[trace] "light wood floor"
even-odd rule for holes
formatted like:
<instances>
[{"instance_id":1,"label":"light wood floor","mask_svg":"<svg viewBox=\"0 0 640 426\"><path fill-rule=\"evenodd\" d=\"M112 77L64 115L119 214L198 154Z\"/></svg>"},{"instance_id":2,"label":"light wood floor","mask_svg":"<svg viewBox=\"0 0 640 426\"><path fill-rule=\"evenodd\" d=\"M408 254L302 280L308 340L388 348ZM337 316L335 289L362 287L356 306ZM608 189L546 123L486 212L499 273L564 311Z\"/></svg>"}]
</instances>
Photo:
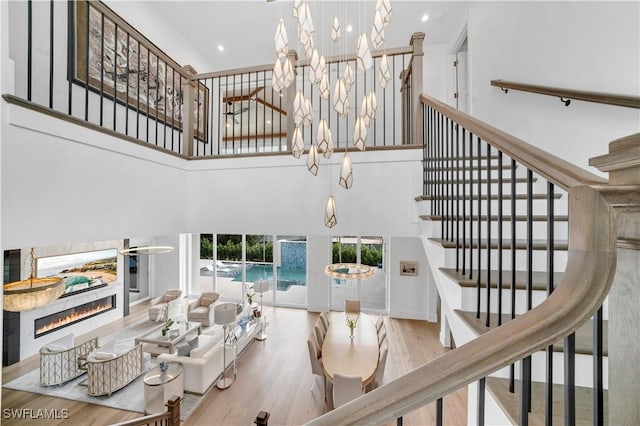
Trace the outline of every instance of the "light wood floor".
<instances>
[{"instance_id":1,"label":"light wood floor","mask_svg":"<svg viewBox=\"0 0 640 426\"><path fill-rule=\"evenodd\" d=\"M299 309L264 307L270 324L267 331L268 337L264 342L255 341L238 361L238 374L236 382L226 390L212 389L183 425L251 425L259 411L267 411L271 413L269 425L299 425L322 414L327 410L323 398L321 382L311 374L306 342L307 335L313 327L318 315ZM386 318L389 343L389 351L384 379L385 383L445 353L447 349L441 347L438 340L438 325L421 321L392 319ZM138 417L142 414L84 403L2 388L2 409L21 408L68 409L69 415L68 420L47 420L47 425L105 425ZM465 388L444 398L444 423L448 425L463 425L467 423L466 393ZM133 307L131 315L86 334L81 339L112 334L115 329L137 321L146 316L146 303ZM38 355L2 369L2 381L7 382L38 367ZM404 425L434 425L435 407L431 404L404 417ZM20 421L2 418L2 425L44 425L44 420Z\"/></svg>"}]
</instances>

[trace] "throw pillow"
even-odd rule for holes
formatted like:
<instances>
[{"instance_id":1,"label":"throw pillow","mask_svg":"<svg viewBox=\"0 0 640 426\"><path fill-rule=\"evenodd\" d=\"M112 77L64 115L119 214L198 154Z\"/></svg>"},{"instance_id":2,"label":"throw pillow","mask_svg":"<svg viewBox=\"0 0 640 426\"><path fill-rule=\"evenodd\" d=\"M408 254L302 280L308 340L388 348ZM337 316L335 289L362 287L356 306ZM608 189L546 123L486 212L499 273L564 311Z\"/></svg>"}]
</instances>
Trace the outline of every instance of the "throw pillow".
<instances>
[{"instance_id":1,"label":"throw pillow","mask_svg":"<svg viewBox=\"0 0 640 426\"><path fill-rule=\"evenodd\" d=\"M102 352L96 351L98 352L94 352L94 358L97 360L107 360L115 358L115 355L112 353L108 353Z\"/></svg>"},{"instance_id":2,"label":"throw pillow","mask_svg":"<svg viewBox=\"0 0 640 426\"><path fill-rule=\"evenodd\" d=\"M67 347L63 345L55 344L52 343L45 346L45 349L50 352L57 352L64 351L68 349Z\"/></svg>"}]
</instances>

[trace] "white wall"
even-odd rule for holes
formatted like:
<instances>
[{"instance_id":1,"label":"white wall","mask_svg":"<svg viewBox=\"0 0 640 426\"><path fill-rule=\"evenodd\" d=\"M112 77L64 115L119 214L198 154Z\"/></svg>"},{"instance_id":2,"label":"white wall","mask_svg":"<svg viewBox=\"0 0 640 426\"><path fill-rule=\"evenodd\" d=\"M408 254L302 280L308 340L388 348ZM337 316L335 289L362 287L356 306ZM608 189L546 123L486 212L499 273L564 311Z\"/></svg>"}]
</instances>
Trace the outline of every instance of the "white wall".
<instances>
[{"instance_id":1,"label":"white wall","mask_svg":"<svg viewBox=\"0 0 640 426\"><path fill-rule=\"evenodd\" d=\"M607 145L611 140L637 132L640 128L640 112L634 109L576 101L566 108L558 98L510 90L506 95L498 88L490 86L490 80L498 79L563 88L639 96L640 89L640 2L473 2L469 11L468 32L473 116L584 168L588 168L588 158L608 152Z\"/></svg>"},{"instance_id":2,"label":"white wall","mask_svg":"<svg viewBox=\"0 0 640 426\"><path fill-rule=\"evenodd\" d=\"M423 68L424 72L423 79L423 87L424 93L441 101L446 103L448 93L452 90L448 75L448 71L453 68L449 60L449 46L442 44L438 45L426 45L423 62Z\"/></svg>"},{"instance_id":3,"label":"white wall","mask_svg":"<svg viewBox=\"0 0 640 426\"><path fill-rule=\"evenodd\" d=\"M149 283L149 293L151 297L156 297L162 295L167 289L181 289L183 296L187 295L186 283L184 277L184 268L188 267L185 262L180 263L185 254L186 247L179 234L158 236L153 238L153 245L166 246L170 246L174 247L174 251L150 256L149 261L150 276Z\"/></svg>"},{"instance_id":4,"label":"white wall","mask_svg":"<svg viewBox=\"0 0 640 426\"><path fill-rule=\"evenodd\" d=\"M389 272L390 278L389 313L390 317L402 318L419 319L437 322L438 318L437 313L438 296L432 274L429 268L424 248L419 238L390 238L389 247L390 263ZM400 261L418 261L418 274L414 276L400 275Z\"/></svg>"}]
</instances>

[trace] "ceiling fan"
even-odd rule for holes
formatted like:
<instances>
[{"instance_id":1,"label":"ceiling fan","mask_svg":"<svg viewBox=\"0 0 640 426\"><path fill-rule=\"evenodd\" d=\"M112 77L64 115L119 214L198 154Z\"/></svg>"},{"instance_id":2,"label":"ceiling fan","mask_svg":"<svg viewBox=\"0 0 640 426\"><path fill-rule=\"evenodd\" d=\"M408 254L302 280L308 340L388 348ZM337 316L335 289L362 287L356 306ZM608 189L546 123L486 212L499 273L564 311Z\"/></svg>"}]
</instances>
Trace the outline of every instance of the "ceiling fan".
<instances>
[{"instance_id":1,"label":"ceiling fan","mask_svg":"<svg viewBox=\"0 0 640 426\"><path fill-rule=\"evenodd\" d=\"M236 124L240 124L240 122L237 118L236 115L241 114L249 110L249 107L245 107L238 109L234 111L230 110L230 106L231 107L233 103L230 101L226 102L225 112L222 114L226 116L227 120L228 120L231 116Z\"/></svg>"}]
</instances>

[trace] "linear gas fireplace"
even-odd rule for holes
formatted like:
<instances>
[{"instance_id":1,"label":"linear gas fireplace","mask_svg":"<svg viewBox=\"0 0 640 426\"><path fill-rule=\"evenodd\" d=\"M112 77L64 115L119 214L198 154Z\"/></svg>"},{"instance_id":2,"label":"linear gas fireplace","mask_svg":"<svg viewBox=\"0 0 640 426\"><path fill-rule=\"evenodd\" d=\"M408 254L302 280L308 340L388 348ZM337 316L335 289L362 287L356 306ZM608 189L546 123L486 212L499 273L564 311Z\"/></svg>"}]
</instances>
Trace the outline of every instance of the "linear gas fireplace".
<instances>
[{"instance_id":1,"label":"linear gas fireplace","mask_svg":"<svg viewBox=\"0 0 640 426\"><path fill-rule=\"evenodd\" d=\"M112 310L116 308L116 295L114 294L97 300L82 304L72 308L66 309L60 312L35 319L34 325L35 329L35 338L37 338L60 329L103 313Z\"/></svg>"}]
</instances>

